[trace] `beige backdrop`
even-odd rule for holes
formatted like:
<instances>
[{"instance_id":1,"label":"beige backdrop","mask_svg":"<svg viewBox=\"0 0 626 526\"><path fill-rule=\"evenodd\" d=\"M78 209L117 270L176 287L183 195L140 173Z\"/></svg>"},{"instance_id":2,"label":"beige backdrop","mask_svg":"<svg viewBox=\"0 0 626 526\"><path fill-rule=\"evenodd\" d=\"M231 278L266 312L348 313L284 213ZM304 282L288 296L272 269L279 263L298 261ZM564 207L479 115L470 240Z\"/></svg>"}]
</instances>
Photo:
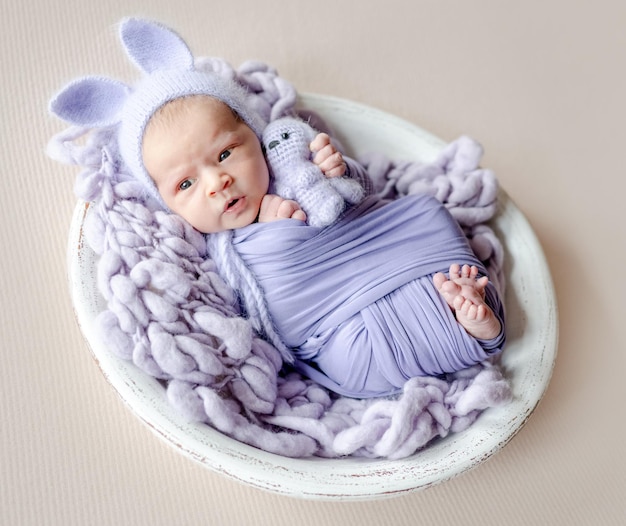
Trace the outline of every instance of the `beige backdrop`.
<instances>
[{"instance_id":1,"label":"beige backdrop","mask_svg":"<svg viewBox=\"0 0 626 526\"><path fill-rule=\"evenodd\" d=\"M54 1L3 0L0 13L2 190L0 194L2 270L0 274L2 354L0 448L0 523L8 525L309 524L373 525L378 524L626 524L626 456L624 452L625 345L623 341L625 236L623 227L626 129L626 3L619 1L366 1L146 0ZM468 133L486 147L485 165L494 169L505 189L529 219L545 249L557 290L561 328L558 361L546 396L524 428L500 453L470 472L428 490L389 500L357 503L309 502L265 493L210 472L163 444L125 407L96 366L73 317L66 279L66 237L74 205L73 170L50 161L44 154L45 143L64 125L46 114L47 99L64 83L79 74L134 75L115 39L113 25L125 15L145 15L177 28L197 54L223 56L236 65L251 57L272 64L301 90L335 95L372 105L414 122L446 140Z\"/></svg>"}]
</instances>

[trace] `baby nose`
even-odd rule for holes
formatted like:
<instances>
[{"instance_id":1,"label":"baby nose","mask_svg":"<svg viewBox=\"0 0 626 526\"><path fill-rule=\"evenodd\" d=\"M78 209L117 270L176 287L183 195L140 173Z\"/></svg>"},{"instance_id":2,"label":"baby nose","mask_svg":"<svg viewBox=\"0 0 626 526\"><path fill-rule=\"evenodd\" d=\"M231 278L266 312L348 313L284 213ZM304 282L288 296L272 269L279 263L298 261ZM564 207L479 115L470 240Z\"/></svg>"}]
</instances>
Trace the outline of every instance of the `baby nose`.
<instances>
[{"instance_id":1,"label":"baby nose","mask_svg":"<svg viewBox=\"0 0 626 526\"><path fill-rule=\"evenodd\" d=\"M220 174L218 175L207 175L205 178L206 181L205 186L205 192L208 197L214 197L219 193L227 189L232 183L232 177L227 174Z\"/></svg>"}]
</instances>

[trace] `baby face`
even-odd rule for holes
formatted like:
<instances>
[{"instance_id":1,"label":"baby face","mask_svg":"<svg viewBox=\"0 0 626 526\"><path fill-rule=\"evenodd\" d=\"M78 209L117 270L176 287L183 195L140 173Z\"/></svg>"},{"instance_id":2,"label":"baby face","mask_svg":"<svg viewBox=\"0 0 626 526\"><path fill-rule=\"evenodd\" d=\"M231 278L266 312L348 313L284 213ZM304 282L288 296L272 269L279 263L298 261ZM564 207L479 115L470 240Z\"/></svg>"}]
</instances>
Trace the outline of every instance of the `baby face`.
<instances>
[{"instance_id":1,"label":"baby face","mask_svg":"<svg viewBox=\"0 0 626 526\"><path fill-rule=\"evenodd\" d=\"M145 166L167 206L202 233L211 233L248 226L257 219L261 202L269 187L269 173L260 142L255 133L222 102L207 96L195 96L176 100L168 104L150 120L147 126L143 141L143 158Z\"/></svg>"}]
</instances>

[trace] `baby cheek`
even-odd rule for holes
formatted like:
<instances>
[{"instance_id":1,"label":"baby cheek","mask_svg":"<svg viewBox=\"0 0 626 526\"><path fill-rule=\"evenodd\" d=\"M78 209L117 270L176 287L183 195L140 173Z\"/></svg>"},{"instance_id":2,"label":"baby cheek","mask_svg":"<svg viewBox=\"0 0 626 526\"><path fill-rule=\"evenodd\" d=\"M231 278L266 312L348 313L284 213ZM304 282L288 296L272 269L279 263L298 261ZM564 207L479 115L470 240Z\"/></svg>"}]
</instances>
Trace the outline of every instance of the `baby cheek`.
<instances>
[{"instance_id":1,"label":"baby cheek","mask_svg":"<svg viewBox=\"0 0 626 526\"><path fill-rule=\"evenodd\" d=\"M259 174L258 176L260 180L260 184L262 191L264 194L268 192L270 183L270 173L268 165L263 157L263 161L259 168Z\"/></svg>"}]
</instances>

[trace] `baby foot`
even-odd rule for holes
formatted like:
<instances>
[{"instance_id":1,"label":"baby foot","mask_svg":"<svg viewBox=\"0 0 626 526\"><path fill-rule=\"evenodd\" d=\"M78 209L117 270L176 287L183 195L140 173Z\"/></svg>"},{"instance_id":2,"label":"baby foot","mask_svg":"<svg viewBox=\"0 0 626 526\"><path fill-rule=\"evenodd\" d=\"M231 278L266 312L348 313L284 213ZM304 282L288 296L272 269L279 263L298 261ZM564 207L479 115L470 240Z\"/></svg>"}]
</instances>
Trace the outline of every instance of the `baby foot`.
<instances>
[{"instance_id":1,"label":"baby foot","mask_svg":"<svg viewBox=\"0 0 626 526\"><path fill-rule=\"evenodd\" d=\"M501 329L500 322L492 310L485 302L485 289L488 283L488 279L485 275L477 280L478 270L475 266L452 264L449 270L449 278L440 272L433 275L433 283L454 312L457 320L472 337L487 340L497 337Z\"/></svg>"},{"instance_id":2,"label":"baby foot","mask_svg":"<svg viewBox=\"0 0 626 526\"><path fill-rule=\"evenodd\" d=\"M285 199L277 195L271 194L267 194L262 199L259 212L258 222L263 223L284 219L297 219L302 221L306 221L306 213L300 207L296 201Z\"/></svg>"}]
</instances>

